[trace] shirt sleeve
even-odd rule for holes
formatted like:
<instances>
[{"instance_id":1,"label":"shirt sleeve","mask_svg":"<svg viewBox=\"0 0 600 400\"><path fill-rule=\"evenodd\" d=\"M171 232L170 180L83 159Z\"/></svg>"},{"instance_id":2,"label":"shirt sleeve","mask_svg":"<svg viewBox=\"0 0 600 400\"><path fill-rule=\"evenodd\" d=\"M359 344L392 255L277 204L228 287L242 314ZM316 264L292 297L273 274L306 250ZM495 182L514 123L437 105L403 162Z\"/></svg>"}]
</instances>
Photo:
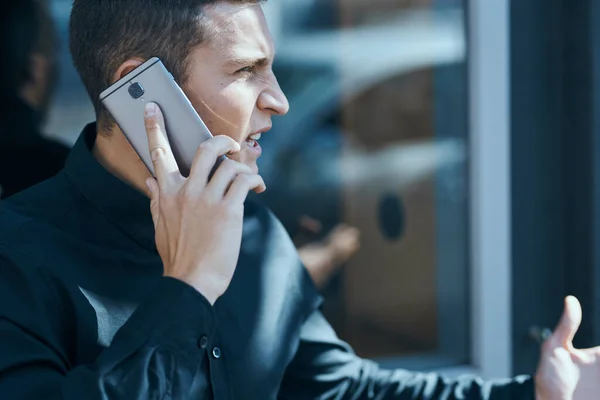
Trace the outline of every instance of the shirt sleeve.
<instances>
[{"instance_id":1,"label":"shirt sleeve","mask_svg":"<svg viewBox=\"0 0 600 400\"><path fill-rule=\"evenodd\" d=\"M281 399L292 400L300 399L339 400L345 399L362 400L370 399L385 400L391 399L414 400L534 400L534 385L531 377L523 376L511 379L485 382L475 377L465 377L454 380L448 379L433 373L418 373L401 370L384 370L379 368L376 363L362 359L355 355L349 345L340 340L322 314L317 310L308 319L303 328L300 343L295 357L288 367L281 389Z\"/></svg>"},{"instance_id":2,"label":"shirt sleeve","mask_svg":"<svg viewBox=\"0 0 600 400\"><path fill-rule=\"evenodd\" d=\"M52 322L68 311L49 296L40 296L48 285L41 279L34 279L0 258L0 391L2 399L94 400L105 399L203 399L211 393L206 350L201 344L215 329L216 320L213 308L201 294L181 281L164 277L156 288L157 295L142 303L116 334L109 347L105 348L95 362L87 365L72 366L77 355L65 354L67 350L62 346ZM51 317L47 311L49 307L55 310ZM74 324L75 316L71 314L69 321Z\"/></svg>"}]
</instances>

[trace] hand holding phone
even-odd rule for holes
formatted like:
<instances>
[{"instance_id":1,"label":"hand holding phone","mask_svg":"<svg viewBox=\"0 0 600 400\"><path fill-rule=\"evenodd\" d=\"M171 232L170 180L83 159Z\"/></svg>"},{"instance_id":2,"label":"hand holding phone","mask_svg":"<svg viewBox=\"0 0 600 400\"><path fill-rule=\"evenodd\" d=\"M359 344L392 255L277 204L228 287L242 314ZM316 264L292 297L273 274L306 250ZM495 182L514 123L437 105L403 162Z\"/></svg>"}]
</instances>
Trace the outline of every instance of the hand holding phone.
<instances>
[{"instance_id":1,"label":"hand holding phone","mask_svg":"<svg viewBox=\"0 0 600 400\"><path fill-rule=\"evenodd\" d=\"M151 210L156 232L156 246L163 263L165 275L182 280L195 288L212 304L223 294L229 285L236 267L241 243L244 203L249 190L265 191L263 179L245 165L226 158L226 154L240 151L239 144L227 136L213 137L181 89L159 59L153 57L125 76L103 92L99 97L119 126L125 136L154 177L147 181L151 199Z\"/></svg>"},{"instance_id":2,"label":"hand holding phone","mask_svg":"<svg viewBox=\"0 0 600 400\"><path fill-rule=\"evenodd\" d=\"M213 137L183 91L178 85L159 59L155 57L145 62L126 75L100 94L100 99L117 123L127 139L151 173L156 177L148 146L147 137L143 118L145 105L150 102L156 103L161 107L164 117L164 122L169 135L168 139L180 172L184 177L188 175L199 144ZM217 160L217 164L225 159L224 155Z\"/></svg>"},{"instance_id":3,"label":"hand holding phone","mask_svg":"<svg viewBox=\"0 0 600 400\"><path fill-rule=\"evenodd\" d=\"M151 210L156 232L156 246L163 262L165 276L177 278L194 287L212 304L225 292L234 274L240 251L245 200L250 189L259 193L267 189L261 177L244 164L228 159L224 160L217 169L212 179L207 181L216 159L230 152L234 153L240 150L240 145L228 136L216 136L199 145L187 178L178 173L177 163L170 147L161 110L153 102L145 106L145 129L147 133L147 143L156 179L149 178L147 183L151 196Z\"/></svg>"}]
</instances>

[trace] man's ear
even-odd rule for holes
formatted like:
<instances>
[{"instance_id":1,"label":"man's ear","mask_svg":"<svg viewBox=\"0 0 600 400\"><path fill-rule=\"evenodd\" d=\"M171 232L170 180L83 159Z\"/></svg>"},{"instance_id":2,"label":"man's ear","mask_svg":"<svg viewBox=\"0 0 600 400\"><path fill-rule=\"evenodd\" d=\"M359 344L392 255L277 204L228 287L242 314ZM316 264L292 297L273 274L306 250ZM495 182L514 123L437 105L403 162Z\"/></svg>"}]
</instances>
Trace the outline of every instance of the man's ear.
<instances>
[{"instance_id":1,"label":"man's ear","mask_svg":"<svg viewBox=\"0 0 600 400\"><path fill-rule=\"evenodd\" d=\"M145 62L145 60L138 58L129 59L121 64L113 76L113 79L112 83L116 82L122 78L130 72Z\"/></svg>"}]
</instances>

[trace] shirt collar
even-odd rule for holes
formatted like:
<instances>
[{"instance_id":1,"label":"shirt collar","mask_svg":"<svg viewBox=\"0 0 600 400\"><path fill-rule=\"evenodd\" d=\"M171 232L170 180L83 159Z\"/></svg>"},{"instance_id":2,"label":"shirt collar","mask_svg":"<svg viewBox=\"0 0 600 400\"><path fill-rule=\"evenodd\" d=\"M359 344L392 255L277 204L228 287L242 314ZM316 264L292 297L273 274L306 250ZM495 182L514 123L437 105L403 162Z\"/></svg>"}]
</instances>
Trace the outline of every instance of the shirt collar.
<instances>
[{"instance_id":1,"label":"shirt collar","mask_svg":"<svg viewBox=\"0 0 600 400\"><path fill-rule=\"evenodd\" d=\"M150 211L150 201L147 197L106 170L95 158L92 153L97 133L96 124L92 123L86 126L75 144L65 164L65 173L74 186L80 191L84 198L101 212L121 230L145 248L151 250L155 250L155 233Z\"/></svg>"}]
</instances>

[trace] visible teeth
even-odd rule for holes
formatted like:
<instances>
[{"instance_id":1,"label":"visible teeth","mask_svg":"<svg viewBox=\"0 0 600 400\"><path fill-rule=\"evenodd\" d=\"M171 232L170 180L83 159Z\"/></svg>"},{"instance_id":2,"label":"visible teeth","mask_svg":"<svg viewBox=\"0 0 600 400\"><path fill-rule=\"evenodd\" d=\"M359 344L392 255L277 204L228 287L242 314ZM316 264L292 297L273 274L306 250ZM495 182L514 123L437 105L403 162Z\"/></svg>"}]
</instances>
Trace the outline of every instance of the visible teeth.
<instances>
[{"instance_id":1,"label":"visible teeth","mask_svg":"<svg viewBox=\"0 0 600 400\"><path fill-rule=\"evenodd\" d=\"M259 133L249 136L249 139L252 140L259 140L261 137L261 133Z\"/></svg>"}]
</instances>

